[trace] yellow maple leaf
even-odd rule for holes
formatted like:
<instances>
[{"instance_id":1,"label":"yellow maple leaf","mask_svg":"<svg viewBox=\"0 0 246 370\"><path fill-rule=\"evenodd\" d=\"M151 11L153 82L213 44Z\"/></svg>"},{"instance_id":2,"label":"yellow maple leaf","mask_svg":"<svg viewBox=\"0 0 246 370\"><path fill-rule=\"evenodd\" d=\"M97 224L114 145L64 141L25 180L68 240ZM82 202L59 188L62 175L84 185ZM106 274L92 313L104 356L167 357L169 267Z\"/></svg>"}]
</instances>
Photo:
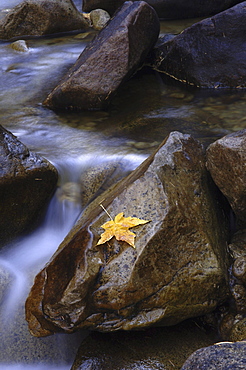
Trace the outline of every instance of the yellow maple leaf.
<instances>
[{"instance_id":1,"label":"yellow maple leaf","mask_svg":"<svg viewBox=\"0 0 246 370\"><path fill-rule=\"evenodd\" d=\"M128 243L130 245L135 248L134 242L135 234L128 229L142 224L148 223L149 221L139 219L139 218L133 217L129 217L125 218L123 215L123 211L115 216L115 219L104 223L101 227L106 231L101 234L101 235L100 239L97 244L98 245L103 244L108 241L113 237L114 237L119 241L124 241Z\"/></svg>"}]
</instances>

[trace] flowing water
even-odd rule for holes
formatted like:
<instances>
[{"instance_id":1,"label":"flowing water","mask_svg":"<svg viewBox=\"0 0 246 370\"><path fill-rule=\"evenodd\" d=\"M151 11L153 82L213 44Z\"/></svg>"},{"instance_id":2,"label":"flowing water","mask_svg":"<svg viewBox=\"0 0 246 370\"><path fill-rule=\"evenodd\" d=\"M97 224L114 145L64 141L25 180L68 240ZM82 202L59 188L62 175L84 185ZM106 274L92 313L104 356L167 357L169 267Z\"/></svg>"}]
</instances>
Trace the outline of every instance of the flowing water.
<instances>
[{"instance_id":1,"label":"flowing water","mask_svg":"<svg viewBox=\"0 0 246 370\"><path fill-rule=\"evenodd\" d=\"M246 92L228 91L205 91L193 90L169 81L165 81L161 75L155 72L146 70L137 74L123 86L107 111L99 112L56 113L42 106L42 102L64 73L74 62L96 32L83 33L27 40L28 52L18 52L11 47L11 42L0 42L0 124L13 133L31 150L35 151L52 162L59 171L59 187L66 183L78 184L84 171L92 166L104 163L124 163L123 171L128 172L134 169L155 149L168 133L175 130L191 134L203 142L205 146L223 135L246 127ZM24 317L24 303L35 276L52 255L74 223L82 210L78 195L62 197L57 192L51 201L43 221L32 233L16 240L2 249L0 255L0 370L38 370L69 369L81 340L88 333L84 332L69 335L55 335L45 338L34 338L29 334ZM194 21L161 22L161 33L178 33ZM1 0L0 9L0 17L5 14L6 10L19 2L15 0ZM81 1L75 1L76 5L81 9Z\"/></svg>"}]
</instances>

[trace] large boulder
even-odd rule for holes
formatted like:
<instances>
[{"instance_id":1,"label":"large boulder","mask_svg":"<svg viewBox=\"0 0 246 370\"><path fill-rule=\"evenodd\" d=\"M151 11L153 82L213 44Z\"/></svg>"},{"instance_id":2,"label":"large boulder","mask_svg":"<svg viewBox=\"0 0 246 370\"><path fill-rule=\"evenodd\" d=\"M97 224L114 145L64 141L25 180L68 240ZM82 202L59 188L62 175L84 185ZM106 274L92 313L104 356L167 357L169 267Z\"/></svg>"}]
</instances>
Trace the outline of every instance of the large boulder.
<instances>
[{"instance_id":1,"label":"large boulder","mask_svg":"<svg viewBox=\"0 0 246 370\"><path fill-rule=\"evenodd\" d=\"M185 0L146 0L146 2L152 6L156 11L159 17L159 18L170 19L180 19L196 17L202 17L207 16L218 13L242 1L238 0ZM116 10L119 7L124 3L124 0L83 0L83 12L89 12L94 9L101 8L106 10L112 15Z\"/></svg>"},{"instance_id":2,"label":"large boulder","mask_svg":"<svg viewBox=\"0 0 246 370\"><path fill-rule=\"evenodd\" d=\"M159 149L127 177L112 188L95 199L84 212L77 224L66 237L49 263L37 276L26 303L26 316L31 333L36 336L48 335L57 331L72 332L80 328L87 328L106 332L122 329L127 330L143 328L152 325L172 325L190 317L201 315L211 311L227 297L227 234L226 229L227 221L221 209L222 205L216 197L216 189L205 167L205 156L202 145L189 135L172 132ZM102 230L101 225L110 219L108 215L114 216L123 211L125 215L151 221L135 228L136 236L135 249L125 242L119 242L114 238L103 245L97 245ZM101 209L100 203L107 209L107 214Z\"/></svg>"},{"instance_id":3,"label":"large boulder","mask_svg":"<svg viewBox=\"0 0 246 370\"><path fill-rule=\"evenodd\" d=\"M246 368L246 340L241 342L230 343L228 342L223 342L215 344L215 345L200 349L190 356L181 369L182 370L195 370L199 369L208 370L221 370L230 369L237 370Z\"/></svg>"},{"instance_id":4,"label":"large boulder","mask_svg":"<svg viewBox=\"0 0 246 370\"><path fill-rule=\"evenodd\" d=\"M150 50L154 46L159 34L159 21L155 11L148 4L143 1L134 2L128 1L122 7L115 15L111 21L97 35L87 46L79 57L77 61L60 83L48 96L44 103L44 105L54 109L58 108L62 109L66 108L85 109L101 109L108 105L112 97L116 92L120 85L140 68Z\"/></svg>"},{"instance_id":5,"label":"large boulder","mask_svg":"<svg viewBox=\"0 0 246 370\"><path fill-rule=\"evenodd\" d=\"M164 73L183 83L205 88L246 88L246 52L245 45L246 23L246 3L245 1L237 5L212 17L196 23L177 36L166 42L158 44L153 53L152 60L152 67L156 70Z\"/></svg>"},{"instance_id":6,"label":"large boulder","mask_svg":"<svg viewBox=\"0 0 246 370\"><path fill-rule=\"evenodd\" d=\"M28 150L25 145L20 142L14 135L0 126L0 196L1 202L0 225L0 244L7 242L31 226L42 212L44 208L51 196L56 186L58 175L56 169L49 162L38 155Z\"/></svg>"},{"instance_id":7,"label":"large boulder","mask_svg":"<svg viewBox=\"0 0 246 370\"><path fill-rule=\"evenodd\" d=\"M8 39L26 36L41 36L55 33L72 31L75 30L84 30L89 28L89 24L85 17L77 10L72 0L25 0L19 4L6 14L6 16L0 20L0 39Z\"/></svg>"},{"instance_id":8,"label":"large boulder","mask_svg":"<svg viewBox=\"0 0 246 370\"><path fill-rule=\"evenodd\" d=\"M207 166L212 176L214 181L228 200L241 226L246 226L246 174L245 170L246 156L246 130L242 130L228 135L216 141L209 146L207 150Z\"/></svg>"}]
</instances>

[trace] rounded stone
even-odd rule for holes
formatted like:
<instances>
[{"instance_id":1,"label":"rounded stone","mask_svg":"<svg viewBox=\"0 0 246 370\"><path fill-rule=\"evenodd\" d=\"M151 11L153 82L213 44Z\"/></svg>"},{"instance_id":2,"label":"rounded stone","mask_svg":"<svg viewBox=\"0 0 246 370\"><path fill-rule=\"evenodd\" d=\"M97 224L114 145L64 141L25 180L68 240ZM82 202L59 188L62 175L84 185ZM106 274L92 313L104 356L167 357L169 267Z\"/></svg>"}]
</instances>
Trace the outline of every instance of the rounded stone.
<instances>
[{"instance_id":1,"label":"rounded stone","mask_svg":"<svg viewBox=\"0 0 246 370\"><path fill-rule=\"evenodd\" d=\"M245 285L246 283L246 256L241 256L236 259L233 264L233 272L234 276L241 280Z\"/></svg>"},{"instance_id":2,"label":"rounded stone","mask_svg":"<svg viewBox=\"0 0 246 370\"><path fill-rule=\"evenodd\" d=\"M95 30L100 30L105 27L105 26L110 19L110 16L108 12L102 9L95 9L90 12L90 19Z\"/></svg>"}]
</instances>

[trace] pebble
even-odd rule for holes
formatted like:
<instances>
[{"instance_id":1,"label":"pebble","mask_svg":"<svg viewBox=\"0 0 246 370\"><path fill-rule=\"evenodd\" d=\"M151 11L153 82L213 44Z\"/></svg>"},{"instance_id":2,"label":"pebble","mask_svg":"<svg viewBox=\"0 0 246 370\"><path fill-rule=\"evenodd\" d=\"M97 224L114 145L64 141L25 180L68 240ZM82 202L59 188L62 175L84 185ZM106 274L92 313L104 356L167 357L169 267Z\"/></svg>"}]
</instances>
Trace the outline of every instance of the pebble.
<instances>
[{"instance_id":1,"label":"pebble","mask_svg":"<svg viewBox=\"0 0 246 370\"><path fill-rule=\"evenodd\" d=\"M10 44L10 47L15 50L21 52L28 52L29 50L29 49L25 40L20 40L16 41Z\"/></svg>"},{"instance_id":2,"label":"pebble","mask_svg":"<svg viewBox=\"0 0 246 370\"><path fill-rule=\"evenodd\" d=\"M90 12L90 18L92 25L95 30L100 30L105 27L105 26L110 19L110 15L105 10L101 9L95 9Z\"/></svg>"}]
</instances>

